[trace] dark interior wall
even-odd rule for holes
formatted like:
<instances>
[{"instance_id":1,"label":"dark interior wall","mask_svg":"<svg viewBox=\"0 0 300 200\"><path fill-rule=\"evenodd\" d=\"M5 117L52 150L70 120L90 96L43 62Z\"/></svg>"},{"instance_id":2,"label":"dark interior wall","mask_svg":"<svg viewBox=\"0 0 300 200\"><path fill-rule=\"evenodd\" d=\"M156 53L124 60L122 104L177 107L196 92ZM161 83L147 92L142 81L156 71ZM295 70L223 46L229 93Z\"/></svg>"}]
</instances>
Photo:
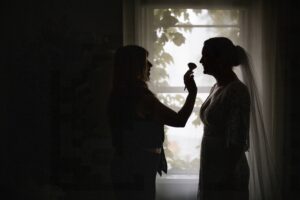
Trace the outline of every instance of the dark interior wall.
<instances>
[{"instance_id":1,"label":"dark interior wall","mask_svg":"<svg viewBox=\"0 0 300 200\"><path fill-rule=\"evenodd\" d=\"M285 32L285 48L282 52L287 58L289 63L286 67L287 78L286 83L286 87L287 94L286 98L287 100L287 104L285 108L287 113L285 138L287 138L287 140L284 157L286 158L283 164L285 170L286 178L285 186L286 190L285 195L286 199L300 199L300 140L300 132L299 125L300 115L299 117L300 109L300 95L298 94L300 83L299 75L300 71L299 68L300 64L299 55L300 37L299 39L300 31L299 10L300 6L295 3L290 1L287 11L285 21L281 27Z\"/></svg>"},{"instance_id":2,"label":"dark interior wall","mask_svg":"<svg viewBox=\"0 0 300 200\"><path fill-rule=\"evenodd\" d=\"M1 151L0 182L2 187L12 199L44 199L45 190L52 191L54 195L59 195L61 190L48 185L57 185L65 191L76 190L101 190L100 199L110 199L104 194L109 192L110 187L107 164L110 158L111 149L109 145L109 130L105 113L111 78L112 51L122 44L122 0L94 1L39 1L35 2L21 1L12 1L1 3L2 27L1 50L2 48L1 70L3 90L4 130L0 141ZM299 83L299 36L298 7L287 0L285 6L286 12L281 18L278 31L281 31L282 48L280 52L288 60L285 73L286 98L285 103L285 134L284 167L285 181L283 185L286 199L300 199L300 159L299 113L299 98L297 94Z\"/></svg>"},{"instance_id":3,"label":"dark interior wall","mask_svg":"<svg viewBox=\"0 0 300 200\"><path fill-rule=\"evenodd\" d=\"M70 196L72 190L109 190L110 186L109 180L108 167L111 152L106 113L106 106L110 88L112 68L112 52L122 44L122 15L121 0L101 1L93 1L38 1L34 2L12 1L1 3L2 27L1 49L5 52L1 63L1 72L5 94L4 98L4 127L6 131L2 134L1 145L1 185L11 199L47 199L46 195L47 191L59 196L61 191L66 191L65 196Z\"/></svg>"}]
</instances>

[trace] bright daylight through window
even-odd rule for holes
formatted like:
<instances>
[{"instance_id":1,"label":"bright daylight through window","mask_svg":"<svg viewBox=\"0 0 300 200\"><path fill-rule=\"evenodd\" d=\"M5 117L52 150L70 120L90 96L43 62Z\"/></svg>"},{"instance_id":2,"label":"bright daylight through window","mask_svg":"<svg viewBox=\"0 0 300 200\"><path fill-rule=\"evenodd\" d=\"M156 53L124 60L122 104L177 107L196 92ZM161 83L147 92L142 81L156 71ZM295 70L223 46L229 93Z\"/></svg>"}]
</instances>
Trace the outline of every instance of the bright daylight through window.
<instances>
[{"instance_id":1,"label":"bright daylight through window","mask_svg":"<svg viewBox=\"0 0 300 200\"><path fill-rule=\"evenodd\" d=\"M210 37L221 36L230 38L234 43L239 44L240 36L240 28L239 24L240 18L240 12L237 10L218 10L196 9L174 9L170 8L156 9L151 8L150 12L146 12L153 16L148 16L148 21L142 21L153 34L149 34L143 43L149 45L145 46L149 51L151 60L154 65L151 72L151 80L149 84L150 89L155 93L162 103L177 111L183 104L187 94L184 90L183 75L188 68L186 63L191 62L196 63L198 67L195 71L195 80L198 87L198 94L194 111L185 127L181 128L165 127L166 135L164 145L169 168L167 174L198 174L200 161L200 148L203 131L203 125L199 118L199 110L202 103L208 95L210 88L216 81L210 76L204 75L202 66L199 62L204 41Z\"/></svg>"}]
</instances>

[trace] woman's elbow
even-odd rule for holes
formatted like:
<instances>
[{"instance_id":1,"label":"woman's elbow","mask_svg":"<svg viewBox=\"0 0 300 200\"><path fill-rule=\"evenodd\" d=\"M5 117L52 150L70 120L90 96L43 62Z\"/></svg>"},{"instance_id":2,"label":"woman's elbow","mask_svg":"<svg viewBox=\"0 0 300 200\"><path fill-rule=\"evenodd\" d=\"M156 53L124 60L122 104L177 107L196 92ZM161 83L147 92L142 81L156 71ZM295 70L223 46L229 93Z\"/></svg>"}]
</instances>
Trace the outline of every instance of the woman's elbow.
<instances>
[{"instance_id":1,"label":"woman's elbow","mask_svg":"<svg viewBox=\"0 0 300 200\"><path fill-rule=\"evenodd\" d=\"M175 117L177 118L173 118L172 120L167 120L165 124L166 125L174 127L185 127L186 123L187 123L187 119L179 117Z\"/></svg>"},{"instance_id":2,"label":"woman's elbow","mask_svg":"<svg viewBox=\"0 0 300 200\"><path fill-rule=\"evenodd\" d=\"M177 122L177 126L175 127L185 127L185 126L187 122L187 120L183 119L179 119Z\"/></svg>"}]
</instances>

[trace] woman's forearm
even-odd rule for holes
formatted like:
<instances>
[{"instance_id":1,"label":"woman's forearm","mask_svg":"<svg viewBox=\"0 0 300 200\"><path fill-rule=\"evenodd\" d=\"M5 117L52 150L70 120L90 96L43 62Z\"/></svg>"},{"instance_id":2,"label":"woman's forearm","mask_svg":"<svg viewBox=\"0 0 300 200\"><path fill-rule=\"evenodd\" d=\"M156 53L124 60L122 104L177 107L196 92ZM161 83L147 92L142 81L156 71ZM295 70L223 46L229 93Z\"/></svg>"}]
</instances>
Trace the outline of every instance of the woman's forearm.
<instances>
[{"instance_id":1,"label":"woman's forearm","mask_svg":"<svg viewBox=\"0 0 300 200\"><path fill-rule=\"evenodd\" d=\"M189 93L183 106L178 113L179 126L184 127L193 110L196 98L197 92L192 92L194 93Z\"/></svg>"}]
</instances>

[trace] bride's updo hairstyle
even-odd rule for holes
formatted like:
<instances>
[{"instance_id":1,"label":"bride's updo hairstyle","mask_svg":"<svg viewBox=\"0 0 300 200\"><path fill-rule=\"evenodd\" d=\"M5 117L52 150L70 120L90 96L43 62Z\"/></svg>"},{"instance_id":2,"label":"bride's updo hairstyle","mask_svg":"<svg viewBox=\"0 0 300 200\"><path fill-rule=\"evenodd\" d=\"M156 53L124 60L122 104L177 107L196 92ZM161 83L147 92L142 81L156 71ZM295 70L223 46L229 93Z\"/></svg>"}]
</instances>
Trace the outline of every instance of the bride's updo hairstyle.
<instances>
[{"instance_id":1,"label":"bride's updo hairstyle","mask_svg":"<svg viewBox=\"0 0 300 200\"><path fill-rule=\"evenodd\" d=\"M232 41L230 39L223 37L215 37L209 39L204 42L204 47L208 48L215 58L220 60L226 68L227 67L233 67L245 64L246 61L247 63L247 55L244 49L238 45L234 45Z\"/></svg>"}]
</instances>

